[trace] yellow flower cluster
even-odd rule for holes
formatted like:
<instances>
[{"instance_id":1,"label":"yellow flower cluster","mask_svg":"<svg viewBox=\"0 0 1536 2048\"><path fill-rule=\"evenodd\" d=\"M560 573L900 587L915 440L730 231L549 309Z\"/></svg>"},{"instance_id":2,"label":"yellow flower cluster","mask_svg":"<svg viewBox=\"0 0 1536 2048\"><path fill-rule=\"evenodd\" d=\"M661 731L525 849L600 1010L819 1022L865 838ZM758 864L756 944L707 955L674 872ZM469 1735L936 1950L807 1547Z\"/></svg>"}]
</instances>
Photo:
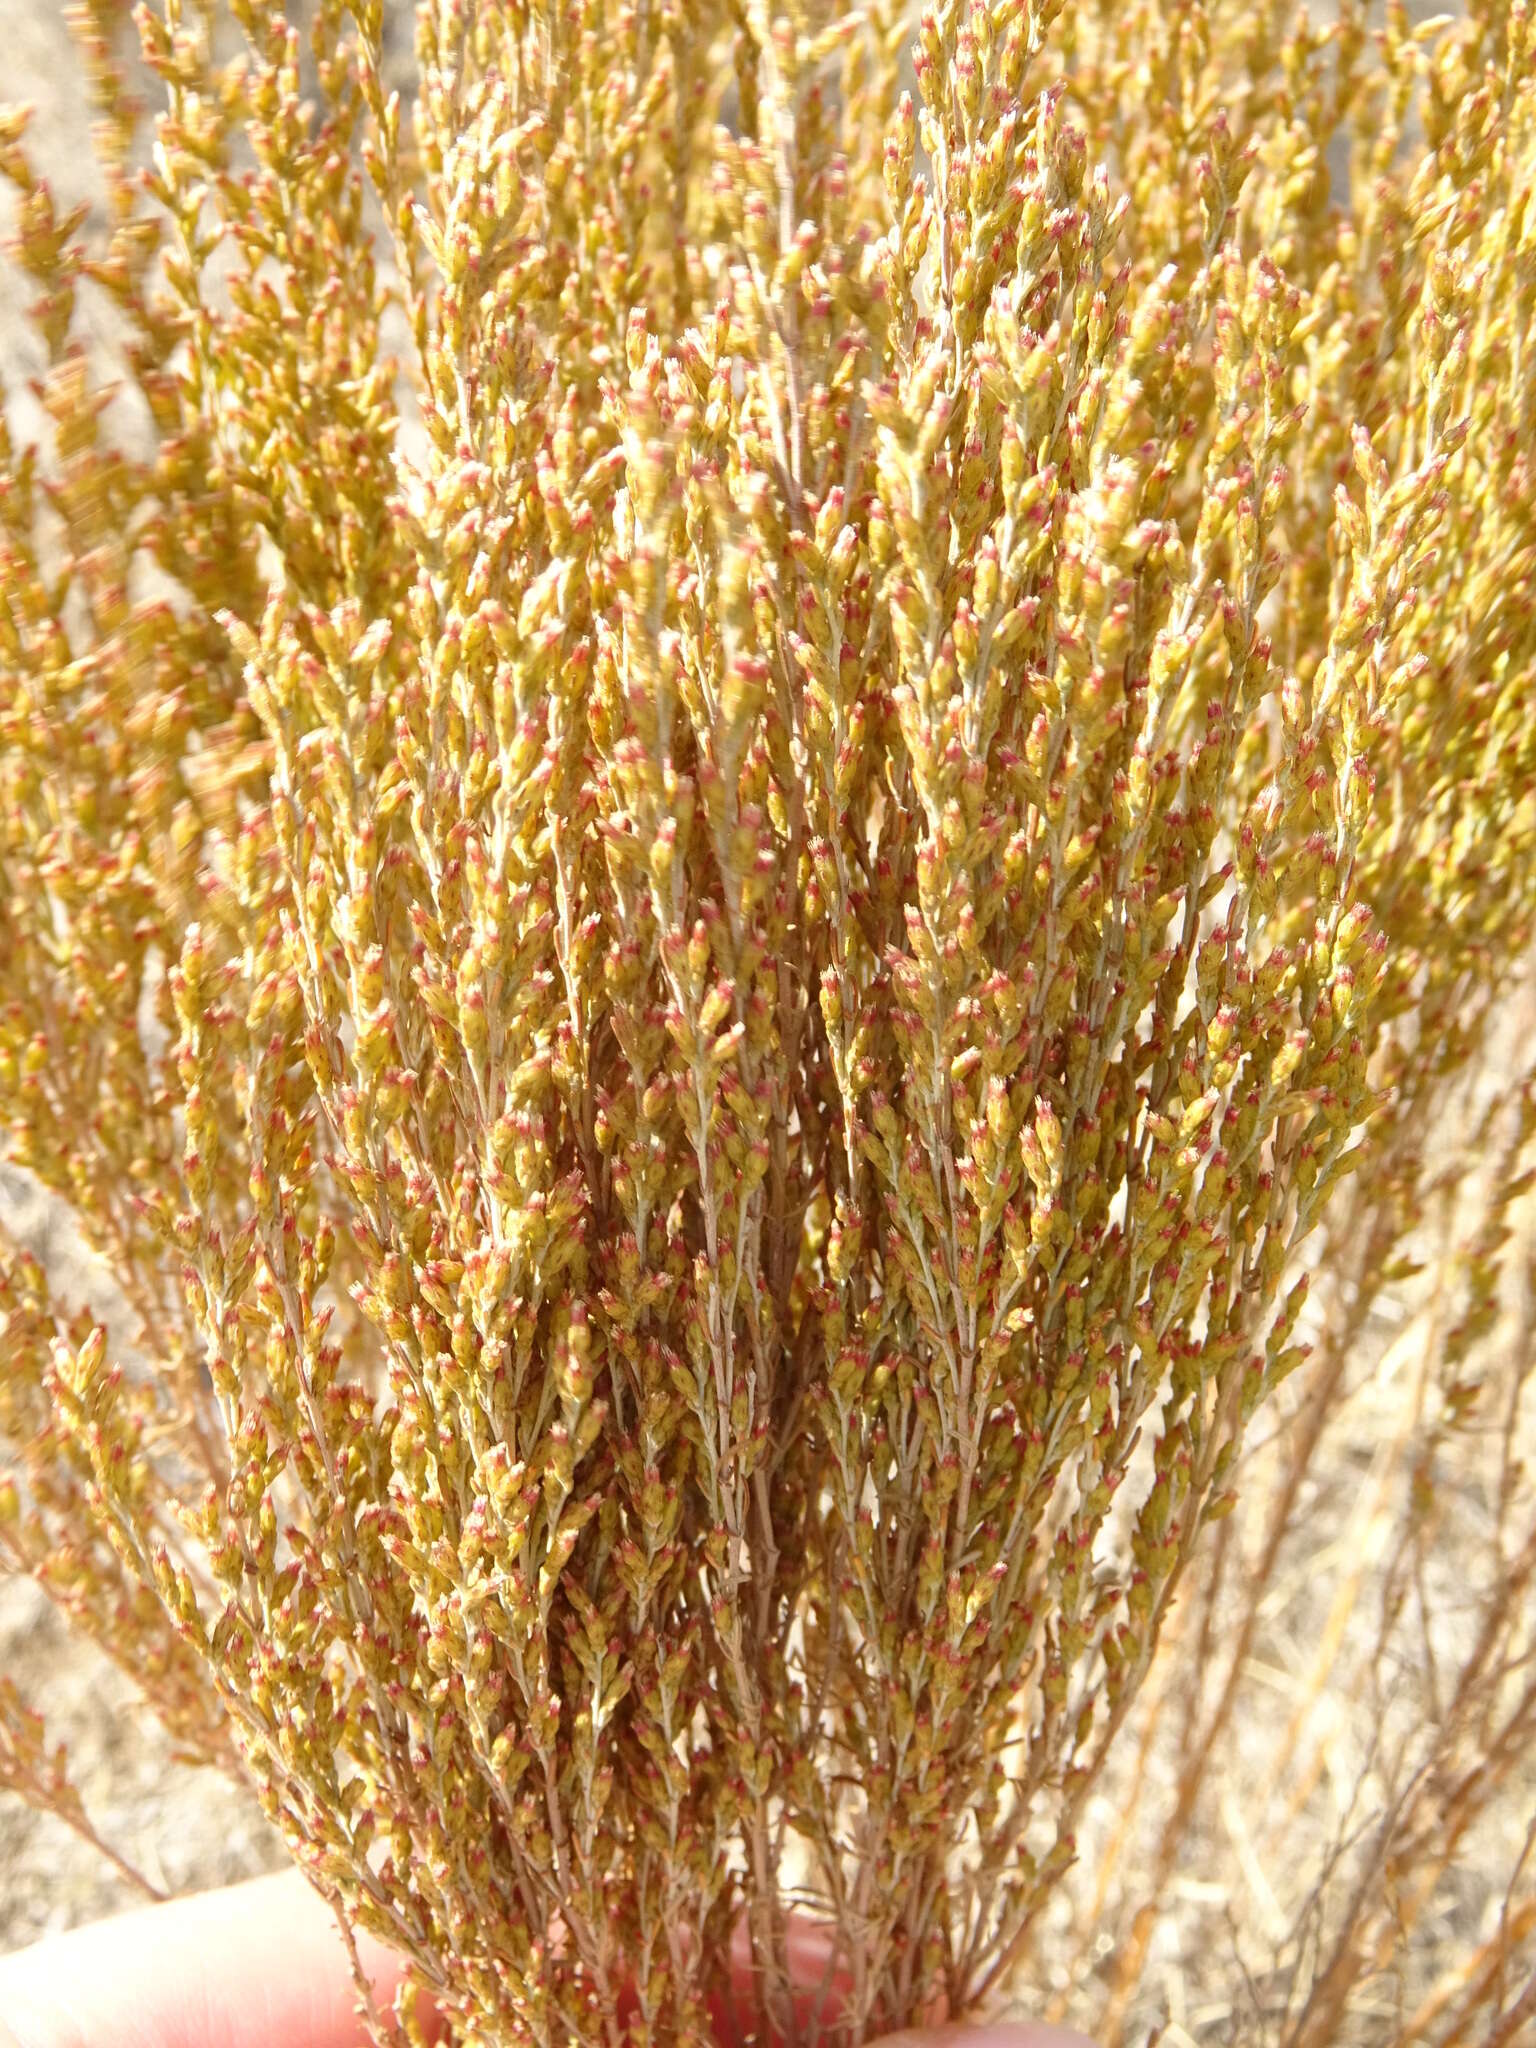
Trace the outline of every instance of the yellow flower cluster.
<instances>
[{"instance_id":1,"label":"yellow flower cluster","mask_svg":"<svg viewBox=\"0 0 1536 2048\"><path fill-rule=\"evenodd\" d=\"M1446 1068L1528 944L1536 898L1536 37L1525 0L1487 0L1424 33L1346 0L1326 26L1275 0L942 0L921 17L904 92L902 10L760 0L424 0L409 115L381 76L381 0L316 0L311 65L276 0L229 0L244 50L227 62L212 0L138 9L143 54L164 94L149 170L119 64L121 0L77 9L110 197L102 233L57 212L8 117L0 145L41 344L47 444L0 447L0 1089L14 1157L67 1200L119 1283L136 1335L119 1349L18 1257L0 1264L0 1549L127 1667L188 1752L247 1774L303 1867L351 1921L401 1948L464 2044L696 2041L742 1922L764 2029L791 2039L791 1908L827 1922L836 1999L812 2031L846 2044L996 1985L1074 1854L1074 1825L1147 1669L1202 1528L1228 1510L1245 1423L1300 1359L1301 1244L1334 1188ZM116 435L79 315L88 294L111 304L148 436Z\"/></svg>"}]
</instances>

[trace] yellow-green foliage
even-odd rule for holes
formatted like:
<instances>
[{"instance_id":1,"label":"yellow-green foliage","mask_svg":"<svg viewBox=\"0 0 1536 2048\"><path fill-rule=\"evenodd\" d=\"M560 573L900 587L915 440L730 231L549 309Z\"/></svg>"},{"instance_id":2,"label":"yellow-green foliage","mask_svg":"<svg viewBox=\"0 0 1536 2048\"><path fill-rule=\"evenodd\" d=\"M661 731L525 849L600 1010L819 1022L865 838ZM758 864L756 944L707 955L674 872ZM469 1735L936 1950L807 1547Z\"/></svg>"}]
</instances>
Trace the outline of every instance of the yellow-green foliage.
<instances>
[{"instance_id":1,"label":"yellow-green foliage","mask_svg":"<svg viewBox=\"0 0 1536 2048\"><path fill-rule=\"evenodd\" d=\"M790 2031L789 1907L827 1922L839 2041L983 1998L1037 1920L1205 1525L1228 1510L1245 1422L1300 1358L1301 1243L1335 1187L1457 1062L1528 939L1534 899L1536 47L1526 5L1487 0L1423 35L1347 0L1327 26L1276 0L950 0L921 19L907 96L897 6L426 0L410 113L380 83L380 0L320 0L312 101L280 6L232 0L245 53L214 63L211 3L140 10L163 101L148 174L112 56L122 5L80 10L110 192L102 233L57 215L10 119L2 150L46 365L47 445L5 448L0 500L0 1082L14 1157L69 1201L131 1312L115 1342L19 1255L4 1263L0 1547L133 1674L187 1752L249 1775L299 1861L351 1920L401 1947L464 2043L697 2039L738 1918L751 1941L763 2024ZM117 433L78 318L86 294L111 301L150 437Z\"/></svg>"}]
</instances>

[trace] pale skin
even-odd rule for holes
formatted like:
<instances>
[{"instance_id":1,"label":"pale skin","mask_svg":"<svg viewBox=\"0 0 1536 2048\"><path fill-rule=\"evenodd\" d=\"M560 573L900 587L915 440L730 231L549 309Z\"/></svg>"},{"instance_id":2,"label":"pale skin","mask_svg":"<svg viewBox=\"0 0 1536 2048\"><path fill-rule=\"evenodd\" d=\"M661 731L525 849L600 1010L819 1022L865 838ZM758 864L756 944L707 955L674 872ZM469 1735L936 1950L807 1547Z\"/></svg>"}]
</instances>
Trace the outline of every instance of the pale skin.
<instances>
[{"instance_id":1,"label":"pale skin","mask_svg":"<svg viewBox=\"0 0 1536 2048\"><path fill-rule=\"evenodd\" d=\"M356 2013L357 1993L342 1940L330 1911L295 1873L285 1873L123 1915L0 1958L0 2048L365 2048L366 2033ZM880 2048L1093 2048L1081 2035L1054 2026L1026 2023L964 2029L945 2027L889 2036ZM387 2003L398 1980L397 1966L385 1950L364 1941L359 1952L376 1997Z\"/></svg>"}]
</instances>

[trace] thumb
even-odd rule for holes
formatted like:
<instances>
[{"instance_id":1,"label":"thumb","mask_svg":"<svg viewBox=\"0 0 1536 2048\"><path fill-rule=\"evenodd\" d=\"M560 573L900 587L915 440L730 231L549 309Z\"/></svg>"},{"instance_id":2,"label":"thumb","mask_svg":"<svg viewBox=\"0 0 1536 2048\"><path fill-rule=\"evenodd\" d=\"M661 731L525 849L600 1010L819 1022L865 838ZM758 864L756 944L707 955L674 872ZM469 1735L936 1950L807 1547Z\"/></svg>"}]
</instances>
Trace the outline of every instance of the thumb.
<instances>
[{"instance_id":1,"label":"thumb","mask_svg":"<svg viewBox=\"0 0 1536 2048\"><path fill-rule=\"evenodd\" d=\"M331 1913L295 1870L221 1890L175 1899L48 1939L0 1960L0 2048L272 2048L362 2048L363 2030L355 2014L356 1993L344 1947ZM396 1959L364 1940L359 1951L379 1997L390 1998L400 1970Z\"/></svg>"}]
</instances>

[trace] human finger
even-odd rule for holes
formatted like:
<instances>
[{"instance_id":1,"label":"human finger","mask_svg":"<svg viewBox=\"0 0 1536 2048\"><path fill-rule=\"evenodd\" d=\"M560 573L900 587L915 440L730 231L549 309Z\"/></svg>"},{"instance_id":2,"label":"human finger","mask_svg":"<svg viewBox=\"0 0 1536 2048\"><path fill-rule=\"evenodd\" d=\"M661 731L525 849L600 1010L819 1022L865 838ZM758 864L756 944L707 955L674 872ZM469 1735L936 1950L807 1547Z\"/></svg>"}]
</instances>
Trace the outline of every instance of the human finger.
<instances>
[{"instance_id":1,"label":"human finger","mask_svg":"<svg viewBox=\"0 0 1536 2048\"><path fill-rule=\"evenodd\" d=\"M855 1976L845 1947L835 1942L828 1928L802 1917L791 1916L785 1933L785 1959L788 1967L792 2024L796 2037L828 2036L834 2031L838 2013L853 1993ZM977 2024L946 2021L942 2008L925 2016L931 2022L889 2033L871 2042L868 2048L1096 2048L1091 2039L1074 2030L1043 2022ZM754 2007L755 1970L749 1933L744 1924L738 1925L730 1956L734 2012L716 2015L716 2034L723 2048L733 2048L747 2036Z\"/></svg>"},{"instance_id":2,"label":"human finger","mask_svg":"<svg viewBox=\"0 0 1536 2048\"><path fill-rule=\"evenodd\" d=\"M178 1899L51 1938L0 1960L0 2048L273 2048L361 2048L366 2036L355 2012L357 1993L344 1943L330 1910L295 1870L228 1888ZM379 1945L359 1937L359 1956L377 1999L390 2000L399 1981L400 1963Z\"/></svg>"}]
</instances>

